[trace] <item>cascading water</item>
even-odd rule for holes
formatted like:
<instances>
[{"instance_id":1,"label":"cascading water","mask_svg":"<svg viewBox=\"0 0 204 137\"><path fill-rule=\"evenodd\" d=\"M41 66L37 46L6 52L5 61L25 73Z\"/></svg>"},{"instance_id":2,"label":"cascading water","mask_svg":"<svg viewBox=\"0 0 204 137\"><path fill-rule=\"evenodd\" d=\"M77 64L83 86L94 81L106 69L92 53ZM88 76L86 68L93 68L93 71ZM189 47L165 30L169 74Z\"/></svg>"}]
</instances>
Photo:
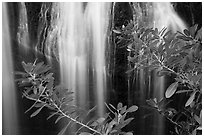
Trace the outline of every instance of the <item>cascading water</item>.
<instances>
[{"instance_id":1,"label":"cascading water","mask_svg":"<svg viewBox=\"0 0 204 137\"><path fill-rule=\"evenodd\" d=\"M2 113L2 117L3 125L2 123L3 129L2 127L3 134L17 134L19 133L17 116L18 116L16 97L16 93L14 81L13 70L13 62L12 58L10 32L9 27L9 23L7 11L7 4L3 2L2 7L3 14L2 19L2 25L3 25L2 29L3 35L4 33L2 40L2 58L3 56L2 63L2 88L2 108L3 106Z\"/></svg>"},{"instance_id":2,"label":"cascading water","mask_svg":"<svg viewBox=\"0 0 204 137\"><path fill-rule=\"evenodd\" d=\"M166 27L170 30L174 32L179 31L184 31L182 30L186 29L186 24L184 22L178 15L175 11L173 7L170 2L156 2L154 3L153 4L154 23L154 27L158 28L160 30L164 28L165 27Z\"/></svg>"},{"instance_id":3,"label":"cascading water","mask_svg":"<svg viewBox=\"0 0 204 137\"><path fill-rule=\"evenodd\" d=\"M86 5L82 3L54 3L52 9L54 11L51 16L56 16L52 17L51 24L52 29L48 30L48 34L50 34L46 40L47 44L52 42L53 38L55 38L57 44L59 57L61 78L61 83L74 92L75 92L76 104L83 108L89 107L88 104L91 103L97 105L98 109L98 114L101 115L104 113L104 103L106 88L106 63L105 59L106 39L107 39L106 35L108 26L109 18L109 9L110 3L87 3ZM51 50L52 46L48 44L46 45L46 49Z\"/></svg>"},{"instance_id":4,"label":"cascading water","mask_svg":"<svg viewBox=\"0 0 204 137\"><path fill-rule=\"evenodd\" d=\"M25 3L21 2L20 4L19 2L19 21L17 37L19 46L21 51L22 51L23 48L24 50L24 52L28 50L30 44L29 41L30 43L29 34L28 25L27 16L27 12L26 8Z\"/></svg>"}]
</instances>

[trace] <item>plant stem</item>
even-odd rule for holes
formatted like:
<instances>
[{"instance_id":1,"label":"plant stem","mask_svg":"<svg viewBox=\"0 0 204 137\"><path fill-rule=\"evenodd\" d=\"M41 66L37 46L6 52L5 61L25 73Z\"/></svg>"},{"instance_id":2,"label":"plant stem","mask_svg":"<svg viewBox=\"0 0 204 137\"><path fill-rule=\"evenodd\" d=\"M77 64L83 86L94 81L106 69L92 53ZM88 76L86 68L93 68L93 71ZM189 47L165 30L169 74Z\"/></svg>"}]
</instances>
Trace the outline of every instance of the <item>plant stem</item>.
<instances>
[{"instance_id":1,"label":"plant stem","mask_svg":"<svg viewBox=\"0 0 204 137\"><path fill-rule=\"evenodd\" d=\"M182 126L175 122L164 114L157 110L159 113L160 114L172 123L181 128L182 128Z\"/></svg>"},{"instance_id":2,"label":"plant stem","mask_svg":"<svg viewBox=\"0 0 204 137\"><path fill-rule=\"evenodd\" d=\"M168 70L172 73L179 77L184 78L189 82L185 82L188 84L189 84L190 87L193 91L195 88L195 86L188 81L190 81L188 77L179 73L176 72L172 69L164 65L163 62L160 61L158 57L154 52L153 54L156 58L159 63L160 63L161 67L162 67Z\"/></svg>"},{"instance_id":3,"label":"plant stem","mask_svg":"<svg viewBox=\"0 0 204 137\"><path fill-rule=\"evenodd\" d=\"M39 99L42 95L44 92L46 88L46 86L45 86L38 99L36 99L35 103L27 110L24 112L26 113L33 108L36 104L36 103L40 101Z\"/></svg>"},{"instance_id":4,"label":"plant stem","mask_svg":"<svg viewBox=\"0 0 204 137\"><path fill-rule=\"evenodd\" d=\"M101 135L103 135L101 133L94 129L82 123L71 117L67 115L54 103L53 104L58 110L61 114L69 119L82 126L87 128L88 129ZM52 100L51 100L52 102L54 101Z\"/></svg>"},{"instance_id":5,"label":"plant stem","mask_svg":"<svg viewBox=\"0 0 204 137\"><path fill-rule=\"evenodd\" d=\"M98 135L102 135L100 132L84 124L69 116L64 113L57 105L50 97L50 100L53 104L57 110L56 111L60 112L62 115L69 119L82 126L85 127L90 130L94 132L95 133L100 134ZM33 106L29 108L30 111L30 108L34 107L34 105L38 102L44 103L47 104L46 102L39 100L39 98L37 99L32 98L25 94L24 95L27 99L35 101L36 102L32 105Z\"/></svg>"}]
</instances>

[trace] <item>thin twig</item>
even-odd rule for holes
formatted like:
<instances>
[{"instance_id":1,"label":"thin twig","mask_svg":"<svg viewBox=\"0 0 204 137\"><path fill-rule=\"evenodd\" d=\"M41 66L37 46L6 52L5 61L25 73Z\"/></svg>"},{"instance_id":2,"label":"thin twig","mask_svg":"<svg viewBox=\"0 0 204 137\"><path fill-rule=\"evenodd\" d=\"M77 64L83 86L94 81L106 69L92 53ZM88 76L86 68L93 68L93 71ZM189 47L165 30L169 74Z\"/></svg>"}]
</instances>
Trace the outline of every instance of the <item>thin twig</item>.
<instances>
[{"instance_id":1,"label":"thin twig","mask_svg":"<svg viewBox=\"0 0 204 137\"><path fill-rule=\"evenodd\" d=\"M101 135L101 133L94 129L86 125L71 117L67 115L54 103L53 105L57 108L60 113L69 119L82 126L87 128L88 129Z\"/></svg>"},{"instance_id":2,"label":"thin twig","mask_svg":"<svg viewBox=\"0 0 204 137\"><path fill-rule=\"evenodd\" d=\"M39 96L39 97L31 107L27 110L24 112L26 113L32 109L36 104L36 103L40 101L39 99L42 95L44 92L46 88L46 85L43 90Z\"/></svg>"},{"instance_id":3,"label":"thin twig","mask_svg":"<svg viewBox=\"0 0 204 137\"><path fill-rule=\"evenodd\" d=\"M65 117L69 119L82 126L94 132L95 133L102 135L101 134L101 133L94 129L78 121L78 120L71 117L67 115L56 105L52 99L50 99L50 100L58 111L55 113L59 113L59 112ZM30 100L36 101L32 106L31 108L35 106L34 105L38 102L45 103L47 104L47 103L40 100L38 99L40 98L36 99L32 98L26 95L25 96L26 98Z\"/></svg>"}]
</instances>

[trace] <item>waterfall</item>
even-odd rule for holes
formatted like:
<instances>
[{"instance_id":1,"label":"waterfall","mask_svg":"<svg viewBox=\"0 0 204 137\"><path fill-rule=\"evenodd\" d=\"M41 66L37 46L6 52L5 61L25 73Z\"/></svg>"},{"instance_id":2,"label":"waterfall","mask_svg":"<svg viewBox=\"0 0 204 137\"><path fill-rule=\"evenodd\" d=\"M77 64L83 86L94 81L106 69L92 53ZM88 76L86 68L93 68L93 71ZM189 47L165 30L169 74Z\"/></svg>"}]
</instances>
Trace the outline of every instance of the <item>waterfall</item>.
<instances>
[{"instance_id":1,"label":"waterfall","mask_svg":"<svg viewBox=\"0 0 204 137\"><path fill-rule=\"evenodd\" d=\"M154 2L153 5L154 22L154 26L158 28L160 30L165 27L169 28L167 29L174 31L172 32L181 31L181 32L186 28L187 28L185 23L184 22L178 15L174 9L170 2Z\"/></svg>"},{"instance_id":2,"label":"waterfall","mask_svg":"<svg viewBox=\"0 0 204 137\"><path fill-rule=\"evenodd\" d=\"M51 50L52 46L52 40L54 39L57 45L60 67L61 83L71 90L75 93L76 104L83 108L89 108L90 102L94 104L98 107L98 114L101 115L104 113L104 103L106 88L106 67L105 53L107 36L106 35L108 26L109 18L109 9L110 3L91 3L84 4L86 3L54 3L52 6L51 22L50 26L51 26L48 30L48 36L46 40L46 49Z\"/></svg>"},{"instance_id":3,"label":"waterfall","mask_svg":"<svg viewBox=\"0 0 204 137\"><path fill-rule=\"evenodd\" d=\"M2 127L3 134L17 134L19 133L18 128L18 122L17 118L18 114L17 108L18 108L16 104L17 103L16 98L16 93L14 81L13 70L13 62L12 58L11 45L12 47L10 40L11 42L9 27L9 23L7 9L7 5L6 3L2 3L2 13L3 11L2 18L2 37L2 62L2 87L2 108L3 106L2 113L2 117L3 125L2 123L3 129Z\"/></svg>"},{"instance_id":4,"label":"waterfall","mask_svg":"<svg viewBox=\"0 0 204 137\"><path fill-rule=\"evenodd\" d=\"M21 2L17 5L19 5L19 18L18 25L19 23L18 27L17 38L19 46L20 51L21 50L24 49L24 51L27 51L29 47L30 41L29 36L28 23L27 16L27 12L26 7L24 2Z\"/></svg>"}]
</instances>

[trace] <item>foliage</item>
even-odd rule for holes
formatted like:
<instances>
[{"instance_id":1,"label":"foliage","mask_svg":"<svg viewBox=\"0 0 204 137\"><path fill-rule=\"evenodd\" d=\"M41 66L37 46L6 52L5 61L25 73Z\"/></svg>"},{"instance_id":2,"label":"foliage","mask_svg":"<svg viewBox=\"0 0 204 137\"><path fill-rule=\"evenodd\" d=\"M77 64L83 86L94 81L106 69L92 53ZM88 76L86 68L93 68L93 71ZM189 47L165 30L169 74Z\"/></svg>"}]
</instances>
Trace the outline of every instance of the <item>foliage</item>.
<instances>
[{"instance_id":1,"label":"foliage","mask_svg":"<svg viewBox=\"0 0 204 137\"><path fill-rule=\"evenodd\" d=\"M133 112L135 112L138 108L138 107L134 105L128 108L121 103L118 103L117 108L110 104L108 106L105 102L106 107L109 109L110 113L108 113L103 117L98 118L97 120L93 122L90 126L94 128L98 131L104 135L131 135L134 133L130 132L123 132L121 129L130 123L134 118L128 118L126 119L127 114ZM80 133L84 135L86 134L90 134L91 133L84 132ZM114 116L113 117L113 119L110 115L111 112Z\"/></svg>"},{"instance_id":2,"label":"foliage","mask_svg":"<svg viewBox=\"0 0 204 137\"><path fill-rule=\"evenodd\" d=\"M126 72L131 74L137 69L148 69L149 72L153 71L157 72L157 76L162 76L167 75L172 77L176 80L166 90L164 99L158 102L154 99L147 100L147 103L153 107L157 110L174 124L175 124L175 134L197 134L197 130L202 130L202 89L201 91L202 85L202 29L198 29L196 24L188 30L186 29L182 32L178 32L174 33L164 28L160 31L156 28L148 28L140 27L136 24L131 21L127 26L122 28L122 30L113 30L118 36L119 42L117 43L122 43L127 49L129 53L128 60L131 64L131 68ZM161 109L160 104L165 100L175 95L176 94L181 94L184 96L189 96L182 110L177 111L172 108L167 108ZM186 121L179 121L179 116L180 118L182 114L186 117ZM175 121L172 119L178 119Z\"/></svg>"},{"instance_id":3,"label":"foliage","mask_svg":"<svg viewBox=\"0 0 204 137\"><path fill-rule=\"evenodd\" d=\"M47 119L54 117L52 116L57 116L55 123L59 121L64 118L69 120L67 124L58 134L64 134L70 124L71 125L75 124L79 125L76 134L82 134L80 135L91 134L104 134L108 135L108 134L112 135L121 134L132 134L132 132L123 132L121 129L131 122L135 118L127 118L126 120L126 115L137 110L137 106L132 106L127 109L127 106L123 106L120 102L116 109L112 104L106 105L107 107L114 116L112 118L110 113L107 113L104 117L96 118L95 117L87 122L84 122L84 119L90 115L95 109L95 107L91 109L87 112L74 105L73 101L72 92L65 88L61 85L54 86L54 80L53 73L50 72L50 67L46 65L42 62L37 63L36 59L34 63L28 63L22 62L22 65L25 71L26 72L16 72L16 75L19 75L20 78L16 79L19 85L25 89L22 93L25 98L31 101L34 101L33 105L25 112L32 111L30 110L35 109L33 113L29 117L33 117L39 114L43 108L47 108L53 111ZM87 131L85 133L83 129Z\"/></svg>"}]
</instances>

